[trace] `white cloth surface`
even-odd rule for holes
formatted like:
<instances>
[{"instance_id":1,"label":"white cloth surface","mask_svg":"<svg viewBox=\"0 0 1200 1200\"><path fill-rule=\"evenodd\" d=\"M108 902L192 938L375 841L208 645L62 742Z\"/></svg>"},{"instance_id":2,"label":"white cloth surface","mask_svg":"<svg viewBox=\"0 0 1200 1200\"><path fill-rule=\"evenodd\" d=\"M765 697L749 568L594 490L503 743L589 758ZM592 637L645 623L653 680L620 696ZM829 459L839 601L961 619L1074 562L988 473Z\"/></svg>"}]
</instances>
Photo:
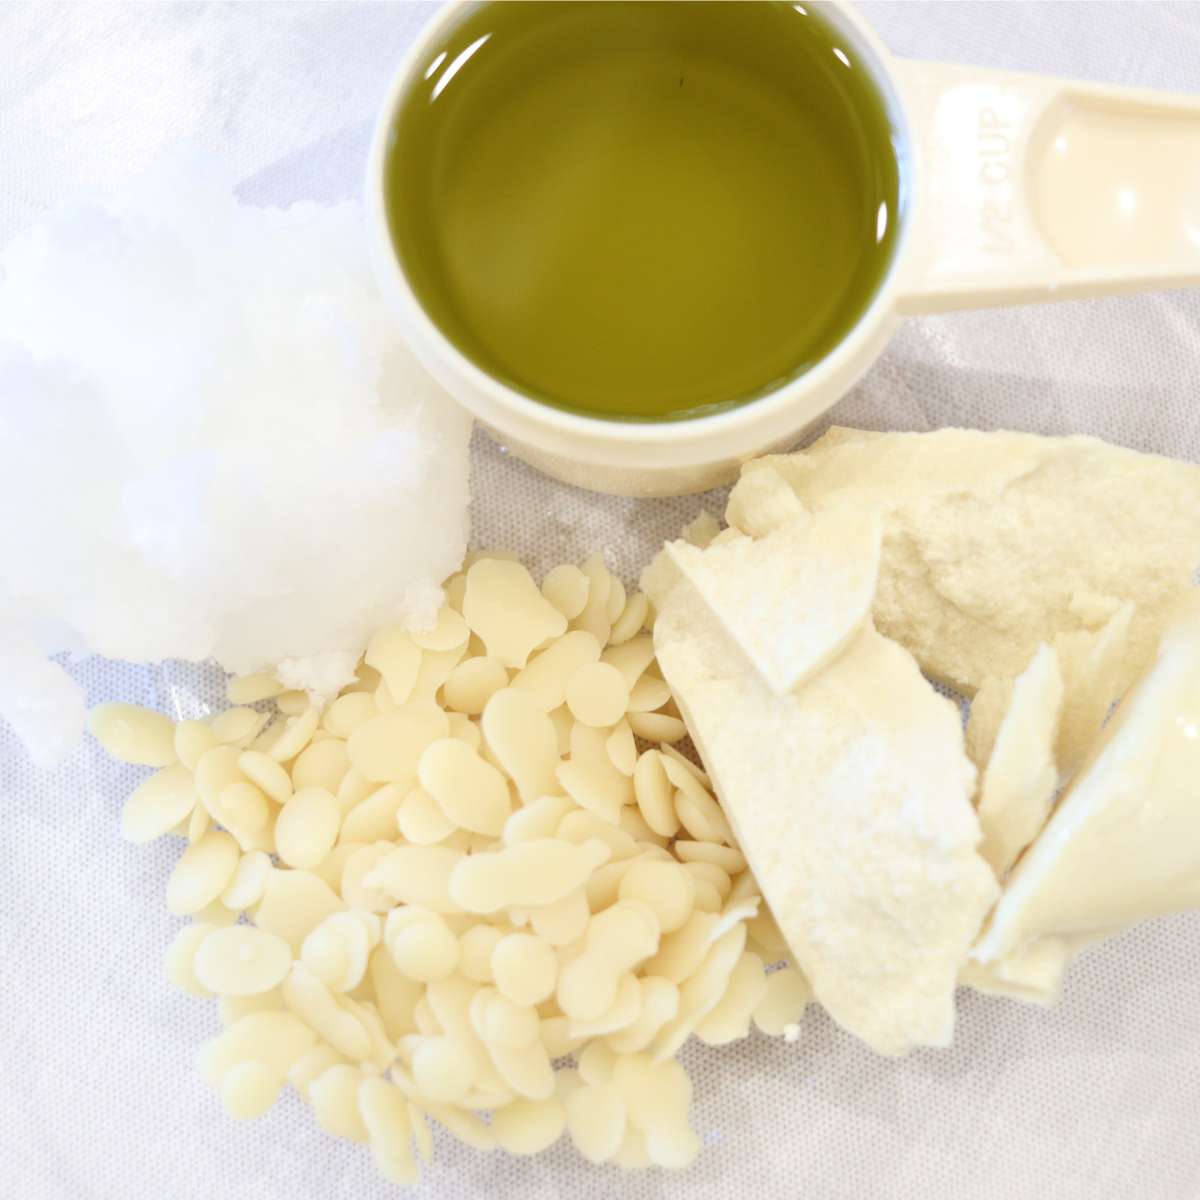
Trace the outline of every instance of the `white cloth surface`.
<instances>
[{"instance_id":1,"label":"white cloth surface","mask_svg":"<svg viewBox=\"0 0 1200 1200\"><path fill-rule=\"evenodd\" d=\"M1155 921L1090 952L1069 975L1064 1002L1050 1012L961 991L956 1046L895 1061L876 1058L819 1013L809 1013L796 1046L756 1036L721 1050L690 1045L682 1056L695 1081L693 1120L705 1145L697 1165L680 1175L589 1167L565 1142L531 1161L478 1153L439 1136L436 1160L412 1194L449 1200L488 1197L654 1200L754 1196L770 1200L1196 1200L1200 1184L1200 914ZM370 1200L400 1193L376 1175L367 1151L323 1134L294 1095L255 1123L232 1122L192 1068L196 1047L218 1027L213 1004L173 993L160 965L177 922L164 911L163 889L178 843L132 848L118 838L119 803L142 772L113 765L90 743L55 773L35 772L7 731L0 734L0 1199L24 1200ZM0 243L30 224L48 205L140 169L177 138L191 137L232 161L253 201L337 200L359 192L368 127L388 74L430 7L360 3L159 5L0 6ZM1121 444L1200 462L1200 412L1193 383L1200 363L1200 291L911 320L867 379L830 414L840 424L921 430L951 424L1099 435ZM1200 4L873 3L862 6L894 50L903 54L1200 92ZM702 498L643 503L592 496L546 481L478 435L474 447L475 543L510 548L542 568L606 545L613 565L630 581L660 541L698 511ZM162 706L178 716L202 715L220 694L218 672L173 664L157 670L93 661L75 668L92 702L112 697Z\"/></svg>"}]
</instances>

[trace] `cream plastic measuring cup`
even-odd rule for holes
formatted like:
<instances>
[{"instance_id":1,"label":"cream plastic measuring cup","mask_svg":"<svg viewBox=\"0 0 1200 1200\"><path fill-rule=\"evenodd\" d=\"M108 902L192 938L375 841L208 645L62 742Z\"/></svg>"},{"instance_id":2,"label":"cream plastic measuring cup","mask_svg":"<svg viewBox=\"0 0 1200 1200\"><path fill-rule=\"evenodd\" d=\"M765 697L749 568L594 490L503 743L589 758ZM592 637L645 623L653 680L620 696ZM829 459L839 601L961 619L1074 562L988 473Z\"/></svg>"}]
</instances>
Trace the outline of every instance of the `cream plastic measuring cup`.
<instances>
[{"instance_id":1,"label":"cream plastic measuring cup","mask_svg":"<svg viewBox=\"0 0 1200 1200\"><path fill-rule=\"evenodd\" d=\"M816 366L760 398L712 416L664 423L635 423L576 415L538 402L494 379L460 353L425 314L403 273L392 243L384 207L384 170L389 135L405 92L467 3L455 0L436 14L401 61L378 119L369 155L366 192L371 252L376 274L415 353L440 383L516 455L557 478L589 489L627 495L667 495L702 490L729 481L747 458L788 445L845 393L876 359L904 315L1200 284L1200 97L901 59L891 55L859 15L843 3L820 3L821 14L843 35L856 69L869 70L893 121L904 195L900 234L893 263L871 304L845 338Z\"/></svg>"}]
</instances>

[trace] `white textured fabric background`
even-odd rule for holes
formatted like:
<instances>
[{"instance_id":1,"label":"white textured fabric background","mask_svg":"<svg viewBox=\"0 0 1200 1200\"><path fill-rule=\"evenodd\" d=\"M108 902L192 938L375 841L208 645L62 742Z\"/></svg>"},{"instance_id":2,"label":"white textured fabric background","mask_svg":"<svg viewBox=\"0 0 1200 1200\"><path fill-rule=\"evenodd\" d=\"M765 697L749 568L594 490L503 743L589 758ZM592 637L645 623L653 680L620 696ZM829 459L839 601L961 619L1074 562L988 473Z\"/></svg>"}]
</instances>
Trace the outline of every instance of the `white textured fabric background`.
<instances>
[{"instance_id":1,"label":"white textured fabric background","mask_svg":"<svg viewBox=\"0 0 1200 1200\"><path fill-rule=\"evenodd\" d=\"M895 1062L876 1058L814 1012L795 1046L756 1037L720 1051L690 1046L683 1057L695 1080L694 1122L707 1148L683 1176L590 1168L565 1145L531 1161L476 1153L439 1138L438 1159L415 1193L454 1200L488 1196L523 1200L756 1196L769 1200L1193 1200L1200 1195L1200 914L1154 922L1092 952L1070 975L1063 1004L1050 1012L962 992L956 1047ZM116 767L88 746L55 774L35 773L7 733L0 736L0 1199L21 1200L369 1200L400 1193L375 1175L366 1151L323 1135L293 1096L256 1123L233 1123L191 1069L195 1047L218 1027L212 1005L169 991L159 964L176 924L161 899L176 847L131 848L118 840L118 805L140 772ZM0 243L59 199L140 169L170 142L187 135L232 160L252 201L333 200L357 194L369 122L388 73L429 7L356 3L0 7ZM1200 292L911 321L867 380L833 412L840 423L914 430L951 424L1097 434L1122 444L1200 461ZM1200 92L1200 6L1192 4L930 3L864 4L893 50L906 54ZM702 501L608 501L547 482L477 437L474 466L476 543L508 546L541 566L604 544L627 579ZM215 694L216 675L193 667L151 669L92 662L77 669L92 701L116 696L198 716Z\"/></svg>"}]
</instances>

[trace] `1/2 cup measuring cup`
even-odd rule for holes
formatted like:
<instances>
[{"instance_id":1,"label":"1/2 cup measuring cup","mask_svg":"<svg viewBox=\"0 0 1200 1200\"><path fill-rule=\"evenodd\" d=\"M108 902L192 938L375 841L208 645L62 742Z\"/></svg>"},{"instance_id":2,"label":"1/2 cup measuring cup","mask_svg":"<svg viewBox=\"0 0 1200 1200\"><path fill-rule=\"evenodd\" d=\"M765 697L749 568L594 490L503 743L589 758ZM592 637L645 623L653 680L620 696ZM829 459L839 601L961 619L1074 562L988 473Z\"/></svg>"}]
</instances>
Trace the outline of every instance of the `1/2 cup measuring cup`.
<instances>
[{"instance_id":1,"label":"1/2 cup measuring cup","mask_svg":"<svg viewBox=\"0 0 1200 1200\"><path fill-rule=\"evenodd\" d=\"M378 279L413 350L438 381L516 455L558 479L593 490L644 497L703 490L731 480L744 460L788 445L849 389L879 355L904 315L1200 284L1200 97L1076 82L1041 76L901 59L891 55L856 11L842 3L811 4L844 40L855 69L869 71L889 114L904 196L894 258L873 299L846 336L810 369L739 407L687 420L637 423L575 414L532 399L490 375L458 351L425 311L406 278L385 211L386 153L402 100L427 69L433 51L469 4L456 0L434 15L396 71L376 126L369 156L366 193L371 253Z\"/></svg>"}]
</instances>

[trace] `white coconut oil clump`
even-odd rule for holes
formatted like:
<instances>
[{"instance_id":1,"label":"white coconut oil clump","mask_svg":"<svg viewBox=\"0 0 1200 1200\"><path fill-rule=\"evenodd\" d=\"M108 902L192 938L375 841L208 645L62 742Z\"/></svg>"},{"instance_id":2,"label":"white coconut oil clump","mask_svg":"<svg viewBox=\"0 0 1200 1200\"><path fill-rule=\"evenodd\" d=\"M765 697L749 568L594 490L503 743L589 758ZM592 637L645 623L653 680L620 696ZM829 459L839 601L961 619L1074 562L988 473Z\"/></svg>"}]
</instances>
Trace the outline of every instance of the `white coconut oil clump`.
<instances>
[{"instance_id":1,"label":"white coconut oil clump","mask_svg":"<svg viewBox=\"0 0 1200 1200\"><path fill-rule=\"evenodd\" d=\"M410 357L370 278L360 206L298 204L285 211L240 205L219 169L199 159L175 159L119 197L63 210L0 254L0 632L6 671L0 710L43 762L56 756L82 725L82 705L64 702L66 675L38 654L70 649L134 661L213 659L239 675L285 664L288 685L331 694L346 682L371 632L387 622L430 623L441 600L439 582L459 567L467 542L469 419Z\"/></svg>"}]
</instances>

